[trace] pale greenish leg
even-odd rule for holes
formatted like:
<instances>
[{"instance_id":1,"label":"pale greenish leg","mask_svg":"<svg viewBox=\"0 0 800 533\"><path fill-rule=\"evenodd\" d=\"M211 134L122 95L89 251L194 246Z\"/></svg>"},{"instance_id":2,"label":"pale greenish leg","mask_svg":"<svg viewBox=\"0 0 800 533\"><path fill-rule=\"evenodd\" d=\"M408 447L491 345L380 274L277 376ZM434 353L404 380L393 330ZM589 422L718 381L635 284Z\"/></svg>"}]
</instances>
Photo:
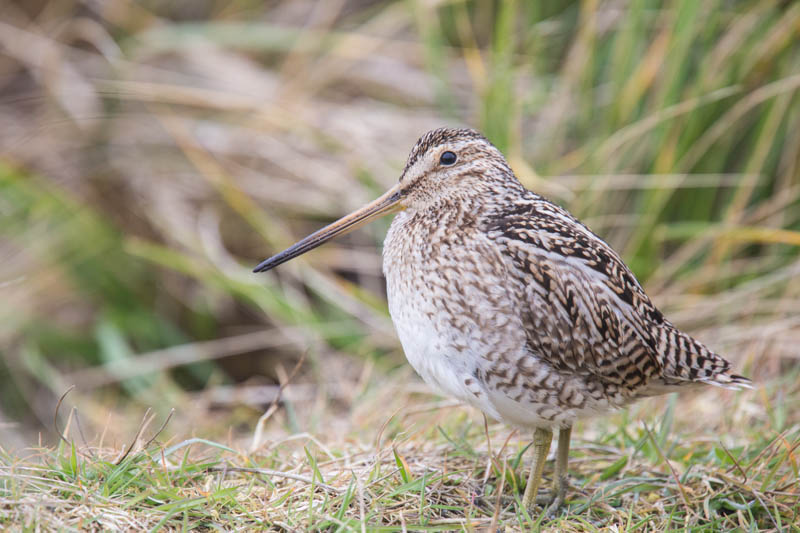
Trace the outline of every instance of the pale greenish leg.
<instances>
[{"instance_id":1,"label":"pale greenish leg","mask_svg":"<svg viewBox=\"0 0 800 533\"><path fill-rule=\"evenodd\" d=\"M567 470L571 431L571 427L560 430L559 435L554 476L554 487L553 491L541 494L536 499L536 504L547 508L547 514L552 515L560 509L564 502L567 489L568 489L568 479Z\"/></svg>"},{"instance_id":2,"label":"pale greenish leg","mask_svg":"<svg viewBox=\"0 0 800 533\"><path fill-rule=\"evenodd\" d=\"M567 468L569 451L571 434L571 427L566 428L562 428L559 433L554 480L554 497L552 502L548 508L548 514L553 514L560 509L564 502L568 485L568 479Z\"/></svg>"},{"instance_id":3,"label":"pale greenish leg","mask_svg":"<svg viewBox=\"0 0 800 533\"><path fill-rule=\"evenodd\" d=\"M541 484L544 465L552 440L552 431L548 429L536 428L533 438L533 445L534 453L533 462L523 498L523 506L528 509L531 509L536 501L538 490Z\"/></svg>"}]
</instances>

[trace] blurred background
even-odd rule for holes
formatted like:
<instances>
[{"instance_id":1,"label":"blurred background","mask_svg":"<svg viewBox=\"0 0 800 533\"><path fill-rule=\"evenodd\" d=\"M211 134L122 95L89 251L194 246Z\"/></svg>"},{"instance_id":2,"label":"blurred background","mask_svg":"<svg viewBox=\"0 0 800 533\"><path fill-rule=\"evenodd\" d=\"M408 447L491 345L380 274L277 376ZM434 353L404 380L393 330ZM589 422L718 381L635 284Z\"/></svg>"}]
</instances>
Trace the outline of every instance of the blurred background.
<instances>
[{"instance_id":1,"label":"blurred background","mask_svg":"<svg viewBox=\"0 0 800 533\"><path fill-rule=\"evenodd\" d=\"M276 425L287 431L343 432L397 395L426 391L406 365L386 310L379 250L389 219L355 232L268 274L251 274L254 264L378 195L396 180L413 143L424 131L447 124L478 127L506 154L522 183L571 210L618 249L665 313L759 382L797 383L800 350L800 2L762 0L628 0L448 1L58 0L3 1L0 13L0 446L13 448L56 441L53 419L60 395L75 384L65 403L78 408L85 433L121 434L137 426L147 407L163 417L174 406L173 432L246 435L288 380Z\"/></svg>"}]
</instances>

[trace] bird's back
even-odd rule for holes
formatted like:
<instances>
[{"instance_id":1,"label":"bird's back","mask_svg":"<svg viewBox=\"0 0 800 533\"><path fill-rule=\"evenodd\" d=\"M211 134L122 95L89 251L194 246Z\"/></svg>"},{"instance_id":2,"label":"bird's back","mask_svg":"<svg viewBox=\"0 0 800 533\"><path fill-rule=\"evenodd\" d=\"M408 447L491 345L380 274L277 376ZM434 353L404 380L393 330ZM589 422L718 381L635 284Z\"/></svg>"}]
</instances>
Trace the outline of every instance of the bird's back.
<instances>
[{"instance_id":1,"label":"bird's back","mask_svg":"<svg viewBox=\"0 0 800 533\"><path fill-rule=\"evenodd\" d=\"M513 278L516 292L521 295L520 306L525 312L525 325L531 352L545 358L555 369L594 375L610 385L626 389L634 397L663 393L674 387L695 383L706 383L728 387L747 386L749 379L730 374L729 362L671 324L653 304L631 271L612 248L564 209L533 193L527 193L515 206L488 220L485 229L507 260L509 277Z\"/></svg>"}]
</instances>

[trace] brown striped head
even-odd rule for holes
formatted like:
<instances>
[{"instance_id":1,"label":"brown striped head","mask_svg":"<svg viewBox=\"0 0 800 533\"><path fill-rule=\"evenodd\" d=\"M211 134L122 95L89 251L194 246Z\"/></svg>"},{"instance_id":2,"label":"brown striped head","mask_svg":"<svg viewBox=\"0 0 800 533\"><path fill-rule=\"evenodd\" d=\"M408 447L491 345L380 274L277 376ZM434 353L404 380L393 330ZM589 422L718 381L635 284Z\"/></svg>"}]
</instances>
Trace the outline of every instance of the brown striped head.
<instances>
[{"instance_id":1,"label":"brown striped head","mask_svg":"<svg viewBox=\"0 0 800 533\"><path fill-rule=\"evenodd\" d=\"M476 130L466 129L440 128L427 133L420 138L412 149L399 182L404 206L413 209L423 209L430 204L449 199L456 200L466 198L487 197L506 188L520 189L520 185L501 152Z\"/></svg>"}]
</instances>

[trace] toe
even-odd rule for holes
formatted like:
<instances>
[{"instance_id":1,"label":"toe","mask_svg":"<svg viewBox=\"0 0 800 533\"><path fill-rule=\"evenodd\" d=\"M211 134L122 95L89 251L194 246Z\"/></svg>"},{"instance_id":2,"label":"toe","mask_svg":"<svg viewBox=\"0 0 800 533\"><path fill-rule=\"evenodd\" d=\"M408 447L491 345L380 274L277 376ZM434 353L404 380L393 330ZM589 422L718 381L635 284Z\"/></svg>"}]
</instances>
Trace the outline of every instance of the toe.
<instances>
[{"instance_id":1,"label":"toe","mask_svg":"<svg viewBox=\"0 0 800 533\"><path fill-rule=\"evenodd\" d=\"M551 491L547 491L549 492L539 493L537 496L535 504L545 508L551 505L556 499L556 495Z\"/></svg>"},{"instance_id":2,"label":"toe","mask_svg":"<svg viewBox=\"0 0 800 533\"><path fill-rule=\"evenodd\" d=\"M557 516L560 512L564 504L564 497L556 497L552 503L548 506L546 510L546 514L549 518L553 518Z\"/></svg>"}]
</instances>

